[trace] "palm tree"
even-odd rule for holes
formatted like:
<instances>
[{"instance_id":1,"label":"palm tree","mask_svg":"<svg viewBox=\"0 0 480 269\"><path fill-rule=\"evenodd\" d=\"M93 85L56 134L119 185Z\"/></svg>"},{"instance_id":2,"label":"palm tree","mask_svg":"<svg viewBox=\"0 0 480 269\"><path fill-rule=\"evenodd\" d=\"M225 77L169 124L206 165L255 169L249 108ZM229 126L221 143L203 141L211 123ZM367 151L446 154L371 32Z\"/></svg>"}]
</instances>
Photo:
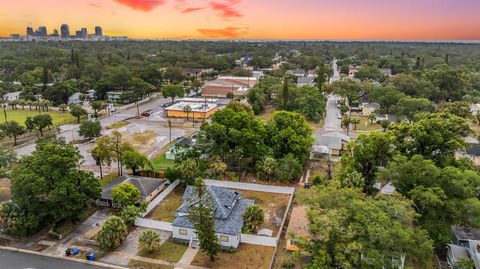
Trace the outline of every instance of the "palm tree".
<instances>
[{"instance_id":1,"label":"palm tree","mask_svg":"<svg viewBox=\"0 0 480 269\"><path fill-rule=\"evenodd\" d=\"M192 111L192 108L188 105L187 105L183 108L183 112L186 113L187 117L187 122L189 119L189 113L193 112Z\"/></svg>"},{"instance_id":2,"label":"palm tree","mask_svg":"<svg viewBox=\"0 0 480 269\"><path fill-rule=\"evenodd\" d=\"M139 238L139 248L148 251L148 252L152 252L160 247L160 236L155 231L151 230L146 230L141 233L141 234Z\"/></svg>"},{"instance_id":3,"label":"palm tree","mask_svg":"<svg viewBox=\"0 0 480 269\"><path fill-rule=\"evenodd\" d=\"M210 165L210 167L214 173L214 177L217 177L217 175L220 175L224 173L227 168L227 164L219 160L214 162Z\"/></svg>"},{"instance_id":4,"label":"palm tree","mask_svg":"<svg viewBox=\"0 0 480 269\"><path fill-rule=\"evenodd\" d=\"M257 230L264 222L265 218L264 211L259 205L252 205L247 207L243 215L243 218L246 229L247 228L252 232Z\"/></svg>"}]
</instances>

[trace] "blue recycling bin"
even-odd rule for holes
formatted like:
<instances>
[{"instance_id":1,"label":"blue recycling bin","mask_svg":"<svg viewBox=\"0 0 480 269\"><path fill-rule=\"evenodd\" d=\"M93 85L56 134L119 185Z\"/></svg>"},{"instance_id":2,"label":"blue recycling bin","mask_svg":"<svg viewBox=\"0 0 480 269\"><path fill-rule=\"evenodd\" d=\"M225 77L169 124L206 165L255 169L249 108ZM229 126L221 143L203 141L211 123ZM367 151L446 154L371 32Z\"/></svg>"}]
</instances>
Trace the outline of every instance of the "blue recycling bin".
<instances>
[{"instance_id":1,"label":"blue recycling bin","mask_svg":"<svg viewBox=\"0 0 480 269\"><path fill-rule=\"evenodd\" d=\"M73 248L72 250L72 254L74 255L78 255L79 254L79 250L77 248Z\"/></svg>"},{"instance_id":2,"label":"blue recycling bin","mask_svg":"<svg viewBox=\"0 0 480 269\"><path fill-rule=\"evenodd\" d=\"M89 252L87 255L87 259L90 261L94 261L95 259L95 254L93 252Z\"/></svg>"}]
</instances>

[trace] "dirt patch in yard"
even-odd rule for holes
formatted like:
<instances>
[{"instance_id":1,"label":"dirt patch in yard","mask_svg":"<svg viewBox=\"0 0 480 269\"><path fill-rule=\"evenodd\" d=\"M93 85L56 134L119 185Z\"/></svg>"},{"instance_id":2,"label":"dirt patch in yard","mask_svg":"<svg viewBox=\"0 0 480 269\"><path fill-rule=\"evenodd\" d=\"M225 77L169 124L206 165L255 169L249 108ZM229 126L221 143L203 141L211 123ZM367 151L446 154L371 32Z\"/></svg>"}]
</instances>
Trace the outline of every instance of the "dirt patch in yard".
<instances>
[{"instance_id":1,"label":"dirt patch in yard","mask_svg":"<svg viewBox=\"0 0 480 269\"><path fill-rule=\"evenodd\" d=\"M175 219L176 211L183 203L183 195L185 191L185 187L177 186L173 191L169 193L161 203L156 206L148 216L149 219L159 220L160 221L171 222Z\"/></svg>"},{"instance_id":2,"label":"dirt patch in yard","mask_svg":"<svg viewBox=\"0 0 480 269\"><path fill-rule=\"evenodd\" d=\"M265 212L265 220L264 225L261 226L260 229L264 228L269 229L273 231L273 236L276 236L278 233L290 198L290 194L283 194L263 192L256 191L242 190L236 190L242 193L242 199L250 199L255 201L255 203L263 208Z\"/></svg>"},{"instance_id":3,"label":"dirt patch in yard","mask_svg":"<svg viewBox=\"0 0 480 269\"><path fill-rule=\"evenodd\" d=\"M193 260L192 265L220 269L229 269L233 268L240 269L268 269L275 249L273 247L269 247L247 244L241 244L237 250L234 253L220 252L213 262L211 262L208 256L200 250Z\"/></svg>"}]
</instances>

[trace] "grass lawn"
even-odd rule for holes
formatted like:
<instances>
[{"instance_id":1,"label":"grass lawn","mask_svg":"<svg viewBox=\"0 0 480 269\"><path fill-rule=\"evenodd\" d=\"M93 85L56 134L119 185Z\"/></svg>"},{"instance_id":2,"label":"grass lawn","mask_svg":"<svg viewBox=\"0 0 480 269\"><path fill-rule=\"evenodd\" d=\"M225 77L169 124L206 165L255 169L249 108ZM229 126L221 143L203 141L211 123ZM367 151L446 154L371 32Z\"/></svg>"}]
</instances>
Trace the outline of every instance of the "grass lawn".
<instances>
[{"instance_id":1,"label":"grass lawn","mask_svg":"<svg viewBox=\"0 0 480 269\"><path fill-rule=\"evenodd\" d=\"M380 131L384 129L378 124L370 124L368 117L364 116L357 115L353 115L352 114L351 119L359 119L361 123L357 124L356 129L353 129L353 124L352 127L353 132L358 131L370 132L380 130Z\"/></svg>"},{"instance_id":2,"label":"grass lawn","mask_svg":"<svg viewBox=\"0 0 480 269\"><path fill-rule=\"evenodd\" d=\"M277 235L287 207L290 195L286 194L282 194L262 192L245 190L237 190L242 193L242 199L250 199L255 201L255 203L263 208L265 212L265 220L264 224L260 228L265 228L269 229L273 231L273 236Z\"/></svg>"},{"instance_id":3,"label":"grass lawn","mask_svg":"<svg viewBox=\"0 0 480 269\"><path fill-rule=\"evenodd\" d=\"M274 248L256 245L246 244L241 244L235 253L220 252L213 262L211 262L208 256L202 252L198 252L191 265L220 269L228 269L232 268L241 269L268 269L274 252Z\"/></svg>"},{"instance_id":4,"label":"grass lawn","mask_svg":"<svg viewBox=\"0 0 480 269\"><path fill-rule=\"evenodd\" d=\"M173 167L174 165L174 160L167 160L166 157L165 153L162 153L152 162L154 167L160 170L165 170L170 167Z\"/></svg>"},{"instance_id":5,"label":"grass lawn","mask_svg":"<svg viewBox=\"0 0 480 269\"><path fill-rule=\"evenodd\" d=\"M168 222L172 222L175 218L176 210L182 205L183 201L183 196L185 188L177 186L173 191L169 193L161 203L155 207L149 215L150 220L151 219Z\"/></svg>"},{"instance_id":6,"label":"grass lawn","mask_svg":"<svg viewBox=\"0 0 480 269\"><path fill-rule=\"evenodd\" d=\"M128 268L137 269L173 269L174 267L169 265L157 264L142 261L131 259L128 265L130 267Z\"/></svg>"},{"instance_id":7,"label":"grass lawn","mask_svg":"<svg viewBox=\"0 0 480 269\"><path fill-rule=\"evenodd\" d=\"M114 123L112 124L107 126L106 128L109 129L117 129L128 125L130 123L128 122L123 121L121 122Z\"/></svg>"},{"instance_id":8,"label":"grass lawn","mask_svg":"<svg viewBox=\"0 0 480 269\"><path fill-rule=\"evenodd\" d=\"M7 118L9 121L14 120L18 122L23 125L27 117L32 117L40 114L34 110L30 111L27 106L24 111L20 108L16 110L7 109ZM42 114L50 114L53 120L53 124L56 126L71 123L76 123L75 120L76 118L72 116L69 112L61 113L63 112L53 111L51 110L47 112L42 112ZM0 116L0 123L4 123L5 119L2 110Z\"/></svg>"},{"instance_id":9,"label":"grass lawn","mask_svg":"<svg viewBox=\"0 0 480 269\"><path fill-rule=\"evenodd\" d=\"M106 186L111 182L119 176L115 173L116 174L103 175L103 178L98 180L100 181L100 184L102 188Z\"/></svg>"},{"instance_id":10,"label":"grass lawn","mask_svg":"<svg viewBox=\"0 0 480 269\"><path fill-rule=\"evenodd\" d=\"M139 256L154 259L162 260L172 262L179 262L182 257L187 249L187 246L185 245L169 241L165 241L160 247L159 249L150 253L145 251L141 250L136 254Z\"/></svg>"}]
</instances>

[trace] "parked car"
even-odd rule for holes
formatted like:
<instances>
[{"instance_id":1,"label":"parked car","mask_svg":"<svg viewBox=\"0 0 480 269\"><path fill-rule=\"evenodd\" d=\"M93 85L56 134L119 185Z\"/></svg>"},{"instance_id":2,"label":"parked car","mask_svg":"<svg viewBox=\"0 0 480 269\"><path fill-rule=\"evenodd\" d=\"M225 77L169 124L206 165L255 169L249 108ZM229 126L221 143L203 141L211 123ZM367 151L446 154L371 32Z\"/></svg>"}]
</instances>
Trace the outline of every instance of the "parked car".
<instances>
[{"instance_id":1,"label":"parked car","mask_svg":"<svg viewBox=\"0 0 480 269\"><path fill-rule=\"evenodd\" d=\"M148 111L144 111L146 112L141 113L141 116L146 117L150 117L151 115L152 114Z\"/></svg>"},{"instance_id":2,"label":"parked car","mask_svg":"<svg viewBox=\"0 0 480 269\"><path fill-rule=\"evenodd\" d=\"M338 119L342 119L342 114L341 113L337 113L337 117Z\"/></svg>"}]
</instances>

